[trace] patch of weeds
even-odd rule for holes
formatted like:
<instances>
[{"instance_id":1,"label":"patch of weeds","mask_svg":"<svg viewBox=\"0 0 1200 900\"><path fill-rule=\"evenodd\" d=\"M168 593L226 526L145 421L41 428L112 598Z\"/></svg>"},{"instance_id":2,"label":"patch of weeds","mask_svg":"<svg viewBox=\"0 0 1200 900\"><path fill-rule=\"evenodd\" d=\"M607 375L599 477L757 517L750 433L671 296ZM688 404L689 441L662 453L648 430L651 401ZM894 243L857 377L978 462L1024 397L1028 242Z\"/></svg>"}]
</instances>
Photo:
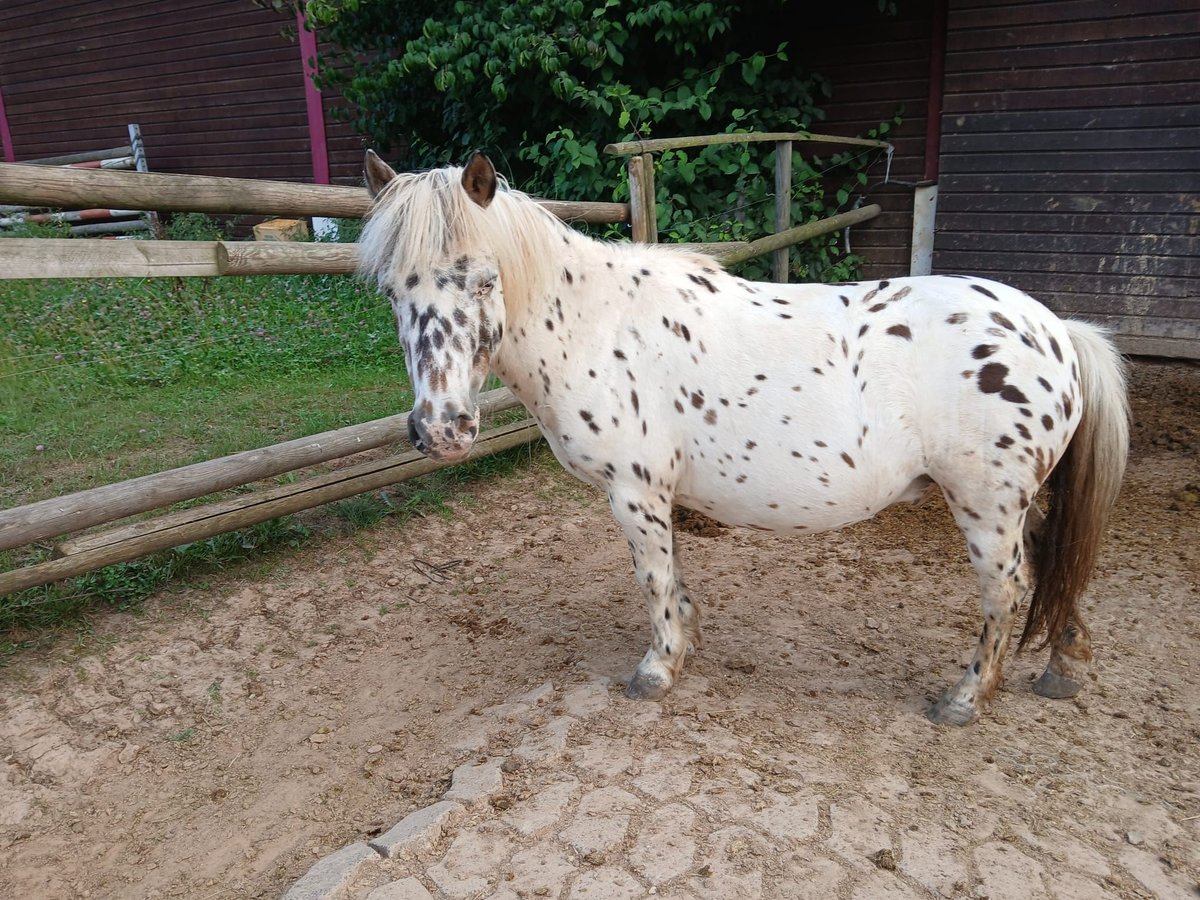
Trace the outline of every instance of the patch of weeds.
<instances>
[{"instance_id":1,"label":"patch of weeds","mask_svg":"<svg viewBox=\"0 0 1200 900\"><path fill-rule=\"evenodd\" d=\"M210 703L213 707L220 708L222 704L221 683L221 679L219 678L213 681L206 690L206 694Z\"/></svg>"},{"instance_id":2,"label":"patch of weeds","mask_svg":"<svg viewBox=\"0 0 1200 900\"><path fill-rule=\"evenodd\" d=\"M195 727L187 727L174 734L168 736L168 741L175 743L189 743L195 736Z\"/></svg>"},{"instance_id":3,"label":"patch of weeds","mask_svg":"<svg viewBox=\"0 0 1200 900\"><path fill-rule=\"evenodd\" d=\"M334 503L333 508L334 514L353 528L363 528L373 524L394 513L395 509L386 494L382 492L371 492L362 494Z\"/></svg>"}]
</instances>

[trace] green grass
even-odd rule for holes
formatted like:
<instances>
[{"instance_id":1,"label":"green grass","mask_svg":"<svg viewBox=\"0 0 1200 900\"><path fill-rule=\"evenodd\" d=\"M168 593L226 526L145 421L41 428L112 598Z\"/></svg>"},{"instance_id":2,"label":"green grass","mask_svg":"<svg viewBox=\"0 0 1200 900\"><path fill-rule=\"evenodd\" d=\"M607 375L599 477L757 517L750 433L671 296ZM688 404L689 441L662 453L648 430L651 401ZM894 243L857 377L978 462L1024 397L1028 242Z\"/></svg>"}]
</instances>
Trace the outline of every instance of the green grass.
<instances>
[{"instance_id":1,"label":"green grass","mask_svg":"<svg viewBox=\"0 0 1200 900\"><path fill-rule=\"evenodd\" d=\"M411 396L389 306L373 290L351 278L334 275L247 278L0 281L0 507L9 507L405 411L411 406ZM0 657L50 637L66 623L86 628L88 612L98 607L134 609L150 594L247 561L268 559L281 548L294 547L330 532L364 527L382 519L444 513L464 482L492 476L528 462L530 450L518 449L391 489L342 501L321 514L284 518L94 572L66 582L0 597ZM49 545L0 552L0 571L47 558ZM210 222L182 222L194 232L175 237L219 238Z\"/></svg>"},{"instance_id":2,"label":"green grass","mask_svg":"<svg viewBox=\"0 0 1200 900\"><path fill-rule=\"evenodd\" d=\"M0 505L12 505L399 412L411 402L388 304L353 279L329 275L267 278L40 281L0 283Z\"/></svg>"}]
</instances>

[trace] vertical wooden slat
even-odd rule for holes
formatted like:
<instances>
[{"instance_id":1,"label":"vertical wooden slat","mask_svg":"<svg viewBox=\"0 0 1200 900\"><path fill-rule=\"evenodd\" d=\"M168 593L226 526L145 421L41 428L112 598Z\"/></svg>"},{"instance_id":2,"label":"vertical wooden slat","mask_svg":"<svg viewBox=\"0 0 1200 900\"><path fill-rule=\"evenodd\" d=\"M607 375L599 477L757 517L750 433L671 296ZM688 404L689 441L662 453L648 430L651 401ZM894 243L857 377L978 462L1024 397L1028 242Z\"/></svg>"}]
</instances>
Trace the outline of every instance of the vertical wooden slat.
<instances>
[{"instance_id":1,"label":"vertical wooden slat","mask_svg":"<svg viewBox=\"0 0 1200 900\"><path fill-rule=\"evenodd\" d=\"M781 141L776 143L775 186L775 233L785 232L791 226L790 215L792 166L792 141ZM773 253L773 280L778 283L787 283L788 279L790 247L782 247Z\"/></svg>"},{"instance_id":2,"label":"vertical wooden slat","mask_svg":"<svg viewBox=\"0 0 1200 900\"><path fill-rule=\"evenodd\" d=\"M642 154L643 164L642 168L644 199L644 208L646 217L647 233L646 242L651 243L658 243L657 207L653 155L647 152Z\"/></svg>"},{"instance_id":3,"label":"vertical wooden slat","mask_svg":"<svg viewBox=\"0 0 1200 900\"><path fill-rule=\"evenodd\" d=\"M644 175L644 165L642 156L637 155L629 158L627 168L630 196L630 209L631 239L635 242L645 243L648 239L647 218L645 206Z\"/></svg>"}]
</instances>

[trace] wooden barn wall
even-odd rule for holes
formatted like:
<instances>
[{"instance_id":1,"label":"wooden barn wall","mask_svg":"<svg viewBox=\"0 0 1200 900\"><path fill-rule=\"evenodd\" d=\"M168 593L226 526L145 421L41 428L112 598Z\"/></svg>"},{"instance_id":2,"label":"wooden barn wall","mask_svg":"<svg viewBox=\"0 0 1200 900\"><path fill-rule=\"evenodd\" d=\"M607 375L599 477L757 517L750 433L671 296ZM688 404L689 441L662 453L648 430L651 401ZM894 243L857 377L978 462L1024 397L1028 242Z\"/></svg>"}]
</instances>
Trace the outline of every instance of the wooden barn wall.
<instances>
[{"instance_id":1,"label":"wooden barn wall","mask_svg":"<svg viewBox=\"0 0 1200 900\"><path fill-rule=\"evenodd\" d=\"M846 4L842 9L826 6L806 11L802 42L791 55L804 69L828 76L832 84L832 96L822 104L828 118L814 127L813 131L850 136L866 136L869 130L901 113L903 122L887 137L896 146L888 185L881 184L886 167L882 159L871 169L867 202L879 203L883 210L879 217L851 229L851 250L865 258L864 278L907 276L910 262L913 196L912 185L923 176L933 0L910 0L900 3L896 17L876 14L875 3ZM811 151L828 154L828 146Z\"/></svg>"},{"instance_id":2,"label":"wooden barn wall","mask_svg":"<svg viewBox=\"0 0 1200 900\"><path fill-rule=\"evenodd\" d=\"M126 144L126 124L140 124L150 165L155 171L311 182L313 178L300 52L295 37L282 34L295 21L245 2L209 0L61 0L50 7L40 0L5 0L0 5L0 75L17 161ZM331 180L361 182L361 141L326 112ZM338 98L326 98L328 109Z\"/></svg>"},{"instance_id":3,"label":"wooden barn wall","mask_svg":"<svg viewBox=\"0 0 1200 900\"><path fill-rule=\"evenodd\" d=\"M1141 0L1137 4L1102 0L950 0L934 271L980 273L1019 286L1060 312L1109 324L1129 352L1200 357L1200 248L1196 237L1200 180L1200 6L1193 0Z\"/></svg>"}]
</instances>

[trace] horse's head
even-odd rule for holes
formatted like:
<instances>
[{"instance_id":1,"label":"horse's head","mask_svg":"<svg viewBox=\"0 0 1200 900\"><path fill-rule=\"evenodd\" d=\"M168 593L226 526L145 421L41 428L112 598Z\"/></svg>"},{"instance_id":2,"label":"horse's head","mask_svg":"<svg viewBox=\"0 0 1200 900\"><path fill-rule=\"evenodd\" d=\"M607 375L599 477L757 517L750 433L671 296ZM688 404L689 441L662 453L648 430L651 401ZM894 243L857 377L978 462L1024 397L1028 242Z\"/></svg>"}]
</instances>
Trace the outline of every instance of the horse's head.
<instances>
[{"instance_id":1,"label":"horse's head","mask_svg":"<svg viewBox=\"0 0 1200 900\"><path fill-rule=\"evenodd\" d=\"M437 180L429 176L445 175L447 170L415 176L399 175L370 150L365 161L367 186L377 201L374 216L385 219L379 226L393 243L386 251L387 264L374 267L380 285L391 300L414 394L414 406L409 421L409 437L416 449L435 460L456 461L468 455L479 431L478 394L503 334L505 309L496 260L486 249L475 245L453 226L463 212L462 197L445 196L449 192L461 191L477 208L487 208L495 195L498 177L489 158L477 152L458 178ZM378 253L370 222L364 237L364 254ZM440 236L436 241L429 236L436 230Z\"/></svg>"}]
</instances>

